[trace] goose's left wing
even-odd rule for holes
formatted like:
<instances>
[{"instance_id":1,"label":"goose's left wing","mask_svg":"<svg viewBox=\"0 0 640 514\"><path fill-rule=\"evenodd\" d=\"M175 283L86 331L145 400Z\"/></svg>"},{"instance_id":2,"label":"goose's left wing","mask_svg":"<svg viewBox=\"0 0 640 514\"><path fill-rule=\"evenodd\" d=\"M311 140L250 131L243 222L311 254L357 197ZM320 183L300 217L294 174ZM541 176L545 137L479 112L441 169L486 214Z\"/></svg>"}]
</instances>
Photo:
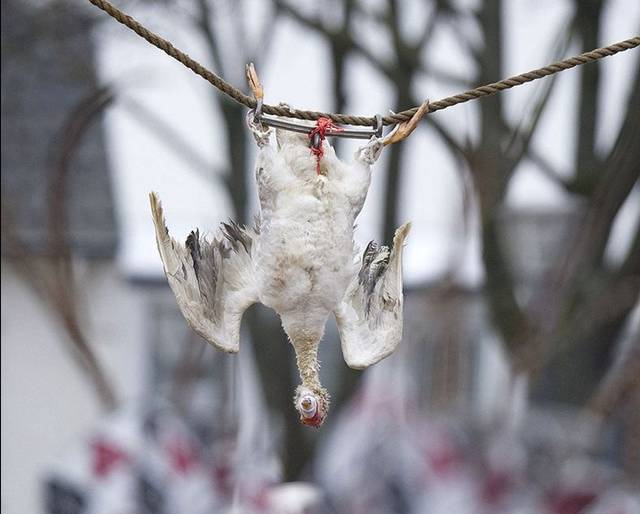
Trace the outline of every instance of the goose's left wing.
<instances>
[{"instance_id":1,"label":"goose's left wing","mask_svg":"<svg viewBox=\"0 0 640 514\"><path fill-rule=\"evenodd\" d=\"M402 260L403 243L410 229L410 223L406 223L396 230L391 251L385 246L379 246L373 242L369 243L363 255L361 269L348 288L344 298L335 313L341 340L343 355L347 364L354 369L363 369L381 360L393 352L402 338L403 317Z\"/></svg>"},{"instance_id":2,"label":"goose's left wing","mask_svg":"<svg viewBox=\"0 0 640 514\"><path fill-rule=\"evenodd\" d=\"M251 255L253 239L257 234L255 230L244 228L232 222L221 226L221 239L210 242L201 237L198 230L192 231L183 245L171 238L166 225L161 204L155 193L150 193L150 200L158 248L167 278L182 313L193 330L217 348L226 352L234 353L239 350L239 334L241 319L246 308L258 301Z\"/></svg>"}]
</instances>

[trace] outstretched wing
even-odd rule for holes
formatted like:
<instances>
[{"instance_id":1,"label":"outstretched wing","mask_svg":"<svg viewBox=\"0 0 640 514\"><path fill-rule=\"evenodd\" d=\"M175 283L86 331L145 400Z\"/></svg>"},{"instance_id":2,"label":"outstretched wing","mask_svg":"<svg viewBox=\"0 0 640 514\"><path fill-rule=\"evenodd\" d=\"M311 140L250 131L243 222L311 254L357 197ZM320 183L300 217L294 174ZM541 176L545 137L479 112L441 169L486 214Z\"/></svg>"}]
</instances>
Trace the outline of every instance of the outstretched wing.
<instances>
[{"instance_id":1,"label":"outstretched wing","mask_svg":"<svg viewBox=\"0 0 640 514\"><path fill-rule=\"evenodd\" d=\"M348 287L345 297L335 313L340 334L344 359L349 366L356 369L363 369L381 360L393 352L402 338L403 317L402 260L403 243L410 229L410 223L406 223L396 230L392 250L385 246L379 246L373 242L369 243L363 255L361 270Z\"/></svg>"},{"instance_id":2,"label":"outstretched wing","mask_svg":"<svg viewBox=\"0 0 640 514\"><path fill-rule=\"evenodd\" d=\"M232 222L221 224L221 238L208 242L200 235L198 230L192 231L184 246L171 238L167 229L161 204L156 194L151 192L150 200L158 248L167 278L182 313L193 330L217 348L226 352L234 353L239 350L239 332L242 315L249 306L257 301L257 296L251 254L253 239L257 234L257 229L247 229Z\"/></svg>"}]
</instances>

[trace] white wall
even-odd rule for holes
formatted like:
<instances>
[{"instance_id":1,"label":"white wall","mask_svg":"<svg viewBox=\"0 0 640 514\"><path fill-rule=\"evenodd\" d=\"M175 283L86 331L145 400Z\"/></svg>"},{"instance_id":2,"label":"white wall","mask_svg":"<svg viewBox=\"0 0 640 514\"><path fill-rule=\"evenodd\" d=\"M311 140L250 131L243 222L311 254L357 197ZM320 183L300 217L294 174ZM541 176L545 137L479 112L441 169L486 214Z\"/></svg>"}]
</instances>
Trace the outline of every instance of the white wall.
<instances>
[{"instance_id":1,"label":"white wall","mask_svg":"<svg viewBox=\"0 0 640 514\"><path fill-rule=\"evenodd\" d=\"M65 455L63 451L95 424L101 413L91 386L69 355L66 337L58 322L35 295L16 275L10 264L3 259L1 270L2 287L1 332L2 411L1 430L1 505L3 514L26 514L42 512L41 478L44 467L51 459ZM144 383L143 352L145 343L143 322L146 318L145 293L123 281L111 262L84 263L80 276L81 302L88 310L83 318L90 340L109 376L120 400L132 400L138 396Z\"/></svg>"}]
</instances>

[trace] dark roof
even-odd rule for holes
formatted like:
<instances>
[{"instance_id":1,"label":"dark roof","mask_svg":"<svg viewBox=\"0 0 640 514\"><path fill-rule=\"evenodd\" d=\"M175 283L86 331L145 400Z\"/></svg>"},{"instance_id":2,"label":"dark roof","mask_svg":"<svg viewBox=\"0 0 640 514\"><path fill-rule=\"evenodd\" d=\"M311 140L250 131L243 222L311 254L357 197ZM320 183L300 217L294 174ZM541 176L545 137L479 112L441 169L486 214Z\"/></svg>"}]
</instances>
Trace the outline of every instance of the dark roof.
<instances>
[{"instance_id":1,"label":"dark roof","mask_svg":"<svg viewBox=\"0 0 640 514\"><path fill-rule=\"evenodd\" d=\"M91 37L92 18L74 2L53 2L44 7L18 0L2 0L2 84L1 88L2 116L1 136L2 152L3 253L7 251L6 223L10 220L12 231L24 241L31 252L38 253L43 251L47 242L48 194L53 158L59 148L62 128L77 104L97 89ZM87 256L102 257L114 255L116 243L116 231L112 190L108 170L100 117L97 117L85 134L72 159L65 199L70 240L75 252Z\"/></svg>"}]
</instances>

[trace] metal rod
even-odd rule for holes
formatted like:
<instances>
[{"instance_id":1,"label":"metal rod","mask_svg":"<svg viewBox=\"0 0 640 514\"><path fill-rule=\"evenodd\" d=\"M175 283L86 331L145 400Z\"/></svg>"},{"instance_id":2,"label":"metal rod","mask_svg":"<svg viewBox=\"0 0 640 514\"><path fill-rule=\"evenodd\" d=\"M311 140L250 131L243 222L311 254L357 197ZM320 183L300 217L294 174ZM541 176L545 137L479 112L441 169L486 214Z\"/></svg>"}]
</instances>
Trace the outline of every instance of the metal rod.
<instances>
[{"instance_id":1,"label":"metal rod","mask_svg":"<svg viewBox=\"0 0 640 514\"><path fill-rule=\"evenodd\" d=\"M308 134L314 127L314 125L305 125L274 118L263 115L259 117L260 122L268 126L279 128L299 133ZM374 129L367 130L349 129L346 128L338 131L329 129L326 133L326 136L360 139L369 139L373 136L378 135L378 131Z\"/></svg>"}]
</instances>

